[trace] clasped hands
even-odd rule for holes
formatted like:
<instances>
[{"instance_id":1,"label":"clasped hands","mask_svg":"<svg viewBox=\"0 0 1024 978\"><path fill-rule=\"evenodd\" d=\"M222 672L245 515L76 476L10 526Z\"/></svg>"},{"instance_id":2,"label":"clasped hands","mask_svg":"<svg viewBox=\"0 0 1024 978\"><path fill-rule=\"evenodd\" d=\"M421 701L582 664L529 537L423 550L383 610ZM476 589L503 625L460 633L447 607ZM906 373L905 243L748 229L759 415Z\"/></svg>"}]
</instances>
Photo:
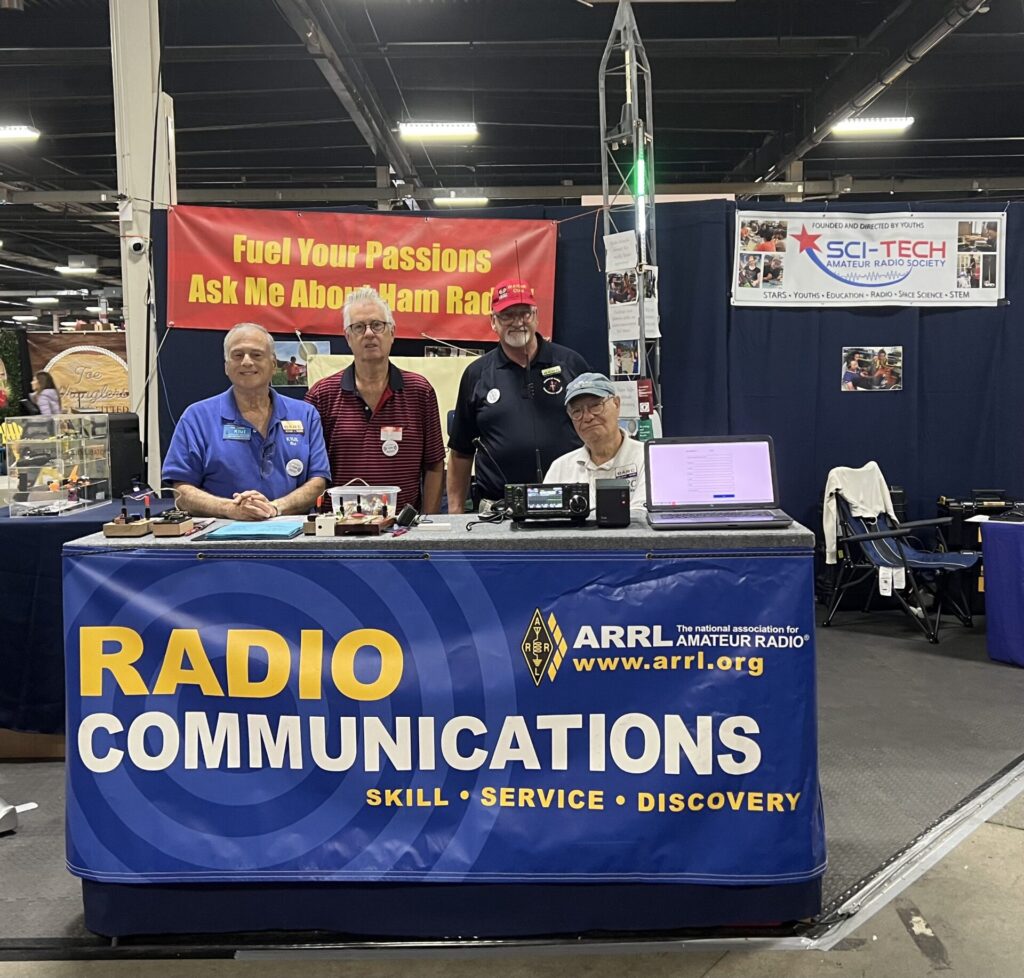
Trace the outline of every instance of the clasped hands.
<instances>
[{"instance_id":1,"label":"clasped hands","mask_svg":"<svg viewBox=\"0 0 1024 978\"><path fill-rule=\"evenodd\" d=\"M245 521L260 521L272 518L278 515L278 508L262 493L257 490L247 490L240 493L235 493L229 504L229 514L228 518Z\"/></svg>"}]
</instances>

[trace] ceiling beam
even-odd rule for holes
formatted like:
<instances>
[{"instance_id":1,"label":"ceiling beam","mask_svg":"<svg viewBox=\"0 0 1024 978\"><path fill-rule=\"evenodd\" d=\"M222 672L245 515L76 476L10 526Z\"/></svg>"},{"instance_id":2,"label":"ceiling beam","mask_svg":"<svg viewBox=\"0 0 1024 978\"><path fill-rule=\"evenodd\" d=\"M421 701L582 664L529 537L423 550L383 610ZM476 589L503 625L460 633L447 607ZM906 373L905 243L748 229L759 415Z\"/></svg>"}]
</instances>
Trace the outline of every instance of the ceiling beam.
<instances>
[{"instance_id":1,"label":"ceiling beam","mask_svg":"<svg viewBox=\"0 0 1024 978\"><path fill-rule=\"evenodd\" d=\"M165 63L204 63L286 61L306 61L309 56L303 43L283 44L217 45L169 45L164 48L163 59ZM95 65L110 65L111 54L109 45L92 46L40 48L36 47L0 47L0 67L59 67Z\"/></svg>"},{"instance_id":2,"label":"ceiling beam","mask_svg":"<svg viewBox=\"0 0 1024 978\"><path fill-rule=\"evenodd\" d=\"M354 53L354 45L344 27L322 0L275 0L276 7L301 40L330 87L357 127L379 163L390 165L397 178L414 185L421 183L415 164L393 132L393 123L387 114L373 84Z\"/></svg>"},{"instance_id":3,"label":"ceiling beam","mask_svg":"<svg viewBox=\"0 0 1024 978\"><path fill-rule=\"evenodd\" d=\"M799 193L808 196L875 194L895 192L901 194L930 193L1002 193L1024 191L1024 174L1007 176L967 178L905 179L841 177L825 180L777 181L767 185L762 182L689 182L657 185L657 194L723 194L775 196ZM426 187L389 189L365 186L336 187L241 188L203 188L179 190L179 203L264 203L268 204L358 202L398 199L407 195L429 200L438 190ZM554 200L602 194L600 185L556 184L552 185L444 187L444 193L472 197L486 196L494 200ZM69 203L96 203L101 191L0 191L0 204Z\"/></svg>"},{"instance_id":4,"label":"ceiling beam","mask_svg":"<svg viewBox=\"0 0 1024 978\"><path fill-rule=\"evenodd\" d=\"M645 40L645 48L650 58L720 59L830 58L845 54L864 53L855 36L837 35L816 37L701 37L657 38ZM458 58L522 58L526 46L530 57L548 57L562 60L568 57L599 59L607 42L597 39L534 38L528 42L503 40L409 41L389 42L380 44L364 43L356 47L356 53L364 60Z\"/></svg>"},{"instance_id":5,"label":"ceiling beam","mask_svg":"<svg viewBox=\"0 0 1024 978\"><path fill-rule=\"evenodd\" d=\"M902 52L896 59L882 65L874 57L846 62L816 96L814 109L803 132L787 134L777 132L768 138L762 147L744 158L733 172L739 177L755 176L760 180L773 180L827 137L834 124L865 109L907 71L974 15L987 0L906 0L884 21L868 40L869 45Z\"/></svg>"},{"instance_id":6,"label":"ceiling beam","mask_svg":"<svg viewBox=\"0 0 1024 978\"><path fill-rule=\"evenodd\" d=\"M736 58L827 58L858 51L857 38L846 35L814 37L658 38L645 43L652 53L665 57ZM523 43L515 41L412 41L391 43L353 45L349 55L369 60L406 58L463 57L521 56ZM309 57L301 34L302 43L267 44L165 45L162 57L165 63L204 63L282 61L303 61ZM72 46L60 48L20 47L0 47L0 66L25 67L58 67L72 65L104 65L110 62L110 46ZM536 39L529 42L531 56L564 58L569 57L599 58L605 41L584 39Z\"/></svg>"},{"instance_id":7,"label":"ceiling beam","mask_svg":"<svg viewBox=\"0 0 1024 978\"><path fill-rule=\"evenodd\" d=\"M120 283L119 261L110 261L110 266L117 269L117 275L108 275L101 272L86 276L67 275L56 272L52 259L45 259L0 247L0 263L14 262L18 266L13 269L25 275L37 276L61 283L65 289L80 287L87 287L91 284L99 283L115 285ZM105 264L101 259L101 265Z\"/></svg>"},{"instance_id":8,"label":"ceiling beam","mask_svg":"<svg viewBox=\"0 0 1024 978\"><path fill-rule=\"evenodd\" d=\"M646 50L656 57L717 58L830 58L847 54L872 55L886 50L881 44L861 45L853 35L830 36L657 38L644 41ZM511 53L522 55L522 41L405 41L381 44L358 44L353 53L366 60L430 58L443 51L445 57L488 57ZM304 61L309 57L302 43L270 44L166 45L162 53L165 64L285 61ZM0 67L56 67L110 64L110 46L73 46L54 48L0 46ZM533 39L530 43L530 57L599 57L605 41L584 39ZM1019 51L1023 33L973 33L955 38L953 53L988 55L994 50Z\"/></svg>"}]
</instances>

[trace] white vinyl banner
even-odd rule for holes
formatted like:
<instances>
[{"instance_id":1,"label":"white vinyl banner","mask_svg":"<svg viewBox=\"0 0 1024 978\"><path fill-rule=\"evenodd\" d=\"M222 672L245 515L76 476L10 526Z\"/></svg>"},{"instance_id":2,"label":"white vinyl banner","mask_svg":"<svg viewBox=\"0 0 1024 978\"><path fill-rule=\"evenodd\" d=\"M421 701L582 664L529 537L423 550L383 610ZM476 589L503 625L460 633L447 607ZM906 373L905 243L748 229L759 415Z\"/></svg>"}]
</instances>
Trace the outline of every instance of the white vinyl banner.
<instances>
[{"instance_id":1,"label":"white vinyl banner","mask_svg":"<svg viewBox=\"0 0 1024 978\"><path fill-rule=\"evenodd\" d=\"M820 306L864 306L877 305L952 306L996 305L1005 295L1005 213L858 214L826 212L737 212L735 262L732 274L732 301L733 305Z\"/></svg>"}]
</instances>

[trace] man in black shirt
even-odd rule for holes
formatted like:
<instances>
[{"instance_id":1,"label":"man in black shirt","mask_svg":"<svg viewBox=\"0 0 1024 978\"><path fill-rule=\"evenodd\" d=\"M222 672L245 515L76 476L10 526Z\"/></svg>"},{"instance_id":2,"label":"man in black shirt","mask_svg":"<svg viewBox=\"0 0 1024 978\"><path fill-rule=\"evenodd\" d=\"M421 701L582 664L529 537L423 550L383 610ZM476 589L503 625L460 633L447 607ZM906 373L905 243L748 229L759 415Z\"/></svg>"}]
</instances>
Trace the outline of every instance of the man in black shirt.
<instances>
[{"instance_id":1,"label":"man in black shirt","mask_svg":"<svg viewBox=\"0 0 1024 978\"><path fill-rule=\"evenodd\" d=\"M448 512L463 513L475 454L478 501L503 499L505 483L542 483L546 470L556 458L582 445L564 409L564 389L576 376L591 370L581 356L574 351L544 339L537 332L537 308L532 287L522 280L504 280L492 290L491 321L500 345L471 364L463 374L449 439L450 454L447 480Z\"/></svg>"}]
</instances>

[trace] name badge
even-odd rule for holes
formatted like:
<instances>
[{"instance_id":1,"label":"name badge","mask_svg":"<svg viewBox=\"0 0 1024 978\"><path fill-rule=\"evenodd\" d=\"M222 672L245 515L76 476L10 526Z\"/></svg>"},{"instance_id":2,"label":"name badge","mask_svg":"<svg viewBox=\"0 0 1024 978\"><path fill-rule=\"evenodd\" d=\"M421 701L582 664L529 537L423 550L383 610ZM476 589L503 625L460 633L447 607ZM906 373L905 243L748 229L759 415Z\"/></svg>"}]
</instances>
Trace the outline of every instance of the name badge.
<instances>
[{"instance_id":1,"label":"name badge","mask_svg":"<svg viewBox=\"0 0 1024 978\"><path fill-rule=\"evenodd\" d=\"M382 426L380 434L381 442L388 441L400 442L402 439L403 426Z\"/></svg>"},{"instance_id":2,"label":"name badge","mask_svg":"<svg viewBox=\"0 0 1024 978\"><path fill-rule=\"evenodd\" d=\"M556 376L562 374L562 367L559 365L541 369L541 376L543 377Z\"/></svg>"},{"instance_id":3,"label":"name badge","mask_svg":"<svg viewBox=\"0 0 1024 978\"><path fill-rule=\"evenodd\" d=\"M223 440L251 441L252 429L244 425L228 424L223 425Z\"/></svg>"},{"instance_id":4,"label":"name badge","mask_svg":"<svg viewBox=\"0 0 1024 978\"><path fill-rule=\"evenodd\" d=\"M283 431L287 433L304 433L304 424L302 420L282 420L281 425Z\"/></svg>"}]
</instances>

